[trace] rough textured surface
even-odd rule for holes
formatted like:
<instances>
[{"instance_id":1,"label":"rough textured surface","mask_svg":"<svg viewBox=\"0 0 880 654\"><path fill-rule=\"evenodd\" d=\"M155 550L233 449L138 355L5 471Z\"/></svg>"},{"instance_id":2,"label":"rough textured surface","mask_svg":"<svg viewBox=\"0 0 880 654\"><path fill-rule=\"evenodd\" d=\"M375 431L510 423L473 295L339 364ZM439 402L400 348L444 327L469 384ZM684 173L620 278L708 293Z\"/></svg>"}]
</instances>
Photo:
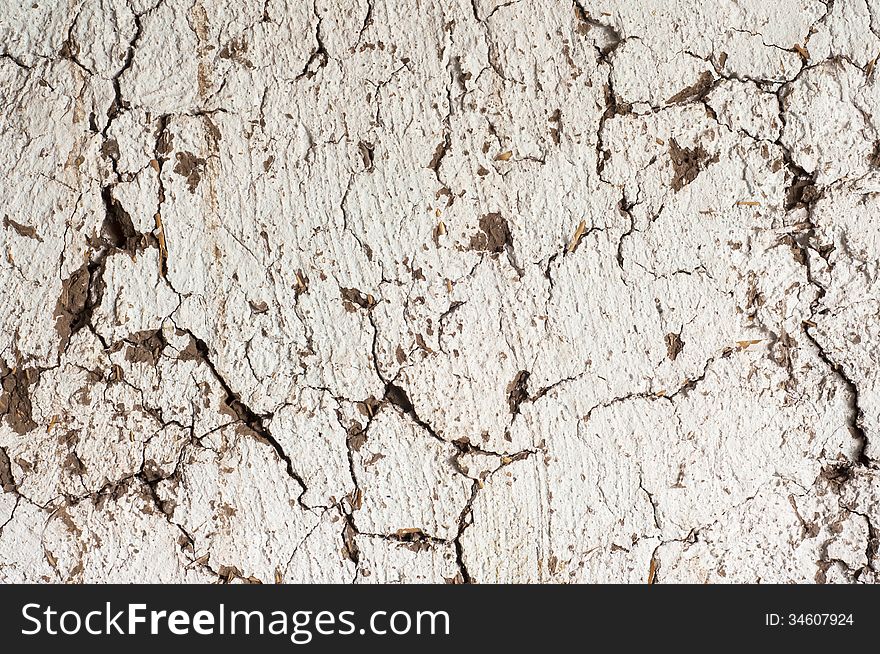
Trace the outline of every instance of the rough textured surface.
<instances>
[{"instance_id":1,"label":"rough textured surface","mask_svg":"<svg viewBox=\"0 0 880 654\"><path fill-rule=\"evenodd\" d=\"M880 564L880 264L880 4L875 0L604 1L528 0L242 0L34 0L0 7L0 214L0 413L0 581L295 582L875 582Z\"/></svg>"}]
</instances>

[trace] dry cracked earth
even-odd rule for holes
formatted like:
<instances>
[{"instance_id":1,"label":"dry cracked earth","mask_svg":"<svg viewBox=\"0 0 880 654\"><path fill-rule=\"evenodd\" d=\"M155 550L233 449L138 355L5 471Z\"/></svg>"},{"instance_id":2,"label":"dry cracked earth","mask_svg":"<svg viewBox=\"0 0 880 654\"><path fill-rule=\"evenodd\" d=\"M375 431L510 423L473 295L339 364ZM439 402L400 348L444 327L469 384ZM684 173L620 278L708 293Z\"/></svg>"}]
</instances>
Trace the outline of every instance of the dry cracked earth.
<instances>
[{"instance_id":1,"label":"dry cracked earth","mask_svg":"<svg viewBox=\"0 0 880 654\"><path fill-rule=\"evenodd\" d=\"M8 582L807 582L876 582L880 567L880 322L880 3L875 0L570 1L562 0L240 0L33 0L0 7L0 215L0 376L0 580Z\"/></svg>"}]
</instances>

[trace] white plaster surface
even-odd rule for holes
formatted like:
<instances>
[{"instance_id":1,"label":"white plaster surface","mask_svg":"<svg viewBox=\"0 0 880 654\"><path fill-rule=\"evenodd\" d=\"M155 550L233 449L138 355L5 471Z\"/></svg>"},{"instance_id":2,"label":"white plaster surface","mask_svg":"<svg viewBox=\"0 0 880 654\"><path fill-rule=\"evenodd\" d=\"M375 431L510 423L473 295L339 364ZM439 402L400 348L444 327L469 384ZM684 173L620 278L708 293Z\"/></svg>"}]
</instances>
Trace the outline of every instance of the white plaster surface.
<instances>
[{"instance_id":1,"label":"white plaster surface","mask_svg":"<svg viewBox=\"0 0 880 654\"><path fill-rule=\"evenodd\" d=\"M880 78L880 3L876 0L599 0L69 0L0 4L0 378L0 582L547 582L876 582L880 563Z\"/></svg>"}]
</instances>

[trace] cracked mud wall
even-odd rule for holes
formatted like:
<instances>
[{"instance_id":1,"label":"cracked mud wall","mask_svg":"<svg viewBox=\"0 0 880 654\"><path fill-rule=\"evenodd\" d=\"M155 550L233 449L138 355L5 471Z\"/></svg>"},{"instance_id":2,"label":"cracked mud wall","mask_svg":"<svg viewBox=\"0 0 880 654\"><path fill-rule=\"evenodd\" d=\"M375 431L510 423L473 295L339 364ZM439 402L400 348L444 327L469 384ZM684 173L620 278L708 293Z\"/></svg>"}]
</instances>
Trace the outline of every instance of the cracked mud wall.
<instances>
[{"instance_id":1,"label":"cracked mud wall","mask_svg":"<svg viewBox=\"0 0 880 654\"><path fill-rule=\"evenodd\" d=\"M0 6L0 214L0 377L0 580L38 582L788 582L877 582L880 517L880 265L880 5L874 0L607 2L460 0L383 1L35 0Z\"/></svg>"}]
</instances>

